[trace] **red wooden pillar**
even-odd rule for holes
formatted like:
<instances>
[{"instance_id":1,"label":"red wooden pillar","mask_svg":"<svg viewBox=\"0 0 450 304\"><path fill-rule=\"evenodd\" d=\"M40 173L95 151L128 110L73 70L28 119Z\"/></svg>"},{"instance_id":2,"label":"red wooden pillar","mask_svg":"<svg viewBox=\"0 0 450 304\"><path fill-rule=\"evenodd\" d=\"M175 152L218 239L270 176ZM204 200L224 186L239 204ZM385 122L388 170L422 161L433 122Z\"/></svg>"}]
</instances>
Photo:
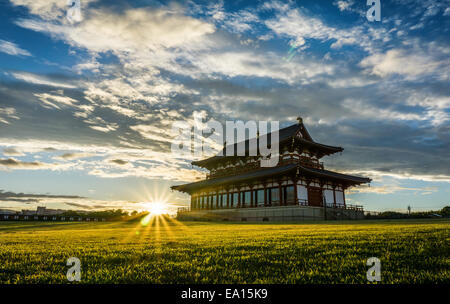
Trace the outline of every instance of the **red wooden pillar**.
<instances>
[{"instance_id":1,"label":"red wooden pillar","mask_svg":"<svg viewBox=\"0 0 450 304\"><path fill-rule=\"evenodd\" d=\"M268 185L264 184L264 206L267 206L268 204L268 199L267 195L268 197L267 190L267 186Z\"/></svg>"},{"instance_id":2,"label":"red wooden pillar","mask_svg":"<svg viewBox=\"0 0 450 304\"><path fill-rule=\"evenodd\" d=\"M323 181L321 181L319 182L321 195L322 201L322 207L327 207L325 206L326 204L326 200L324 194L324 186Z\"/></svg>"},{"instance_id":3,"label":"red wooden pillar","mask_svg":"<svg viewBox=\"0 0 450 304\"><path fill-rule=\"evenodd\" d=\"M280 181L278 182L279 196L279 204L280 206L284 205L285 202L283 202L282 184L282 181Z\"/></svg>"},{"instance_id":4,"label":"red wooden pillar","mask_svg":"<svg viewBox=\"0 0 450 304\"><path fill-rule=\"evenodd\" d=\"M241 193L240 188L238 188L238 193L237 191L238 195L238 199L237 206L239 209L241 206Z\"/></svg>"},{"instance_id":5,"label":"red wooden pillar","mask_svg":"<svg viewBox=\"0 0 450 304\"><path fill-rule=\"evenodd\" d=\"M333 186L333 198L334 200L333 205L335 209L336 207L336 195L335 190L336 186Z\"/></svg>"},{"instance_id":6,"label":"red wooden pillar","mask_svg":"<svg viewBox=\"0 0 450 304\"><path fill-rule=\"evenodd\" d=\"M298 199L298 195L297 191L298 193L297 185L298 181L297 179L293 179L294 187L294 205L298 205L299 204Z\"/></svg>"},{"instance_id":7,"label":"red wooden pillar","mask_svg":"<svg viewBox=\"0 0 450 304\"><path fill-rule=\"evenodd\" d=\"M306 180L307 196L307 205L308 205L312 204L310 202L310 185L311 181L310 180Z\"/></svg>"},{"instance_id":8,"label":"red wooden pillar","mask_svg":"<svg viewBox=\"0 0 450 304\"><path fill-rule=\"evenodd\" d=\"M343 194L344 208L346 208L345 192L345 189L343 186L342 190Z\"/></svg>"}]
</instances>

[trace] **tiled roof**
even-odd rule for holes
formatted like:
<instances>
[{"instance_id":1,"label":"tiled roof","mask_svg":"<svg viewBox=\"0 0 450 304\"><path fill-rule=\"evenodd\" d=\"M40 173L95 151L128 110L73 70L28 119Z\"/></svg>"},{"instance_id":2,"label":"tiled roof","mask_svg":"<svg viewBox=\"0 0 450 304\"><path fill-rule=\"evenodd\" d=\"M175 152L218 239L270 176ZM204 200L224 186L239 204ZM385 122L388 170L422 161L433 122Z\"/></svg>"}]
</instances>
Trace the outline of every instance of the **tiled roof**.
<instances>
[{"instance_id":1,"label":"tiled roof","mask_svg":"<svg viewBox=\"0 0 450 304\"><path fill-rule=\"evenodd\" d=\"M330 179L334 179L336 180L350 182L354 184L359 184L368 183L372 182L370 178L367 178L350 175L343 174L332 171L320 169L312 168L301 166L299 166L299 173L302 175L311 175L317 177L326 177Z\"/></svg>"},{"instance_id":2,"label":"tiled roof","mask_svg":"<svg viewBox=\"0 0 450 304\"><path fill-rule=\"evenodd\" d=\"M177 186L172 186L171 189L187 192L198 189L216 186L229 183L239 182L251 179L266 177L288 172L291 171L295 172L297 165L295 164L290 164L283 166L278 166L265 169L256 170L249 172L244 173L240 175L233 175L222 177L214 178Z\"/></svg>"},{"instance_id":3,"label":"tiled roof","mask_svg":"<svg viewBox=\"0 0 450 304\"><path fill-rule=\"evenodd\" d=\"M366 183L370 183L371 179L367 178L343 174L327 170L306 167L295 164L287 164L289 165L279 166L247 172L239 175L233 175L209 179L182 185L174 186L171 187L172 189L189 193L196 190L204 188L213 187L226 184L242 182L248 180L280 175L290 172L294 173L298 171L298 175L303 176L320 177L324 177L328 179L355 185Z\"/></svg>"},{"instance_id":4,"label":"tiled roof","mask_svg":"<svg viewBox=\"0 0 450 304\"><path fill-rule=\"evenodd\" d=\"M339 147L330 146L317 143L313 140L303 123L295 124L279 130L279 139L278 141L280 144L292 138L299 130L303 137L299 140L302 144L328 152L327 154L343 151L343 148ZM221 155L217 155L203 160L197 161L193 161L192 164L198 166L202 167L209 164L226 158L226 147L224 147L222 151ZM272 142L272 133L267 134L263 135L256 139L256 143L259 148L259 139L267 137L267 145L270 145ZM250 140L247 140L244 142L246 155L248 155L249 148L250 144ZM243 142L234 144L233 151L237 152L237 146ZM230 147L231 145L227 146Z\"/></svg>"}]
</instances>

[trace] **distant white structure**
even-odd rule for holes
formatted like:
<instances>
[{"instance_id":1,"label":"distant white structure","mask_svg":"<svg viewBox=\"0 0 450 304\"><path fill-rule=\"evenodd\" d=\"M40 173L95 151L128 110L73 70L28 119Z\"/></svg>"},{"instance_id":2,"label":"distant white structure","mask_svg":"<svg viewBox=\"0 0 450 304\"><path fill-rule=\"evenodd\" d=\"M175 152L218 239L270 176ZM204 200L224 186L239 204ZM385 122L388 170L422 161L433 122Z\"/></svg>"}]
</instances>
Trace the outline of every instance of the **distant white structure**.
<instances>
[{"instance_id":1,"label":"distant white structure","mask_svg":"<svg viewBox=\"0 0 450 304\"><path fill-rule=\"evenodd\" d=\"M24 208L21 212L22 215L35 215L38 213L34 210L26 210Z\"/></svg>"},{"instance_id":2,"label":"distant white structure","mask_svg":"<svg viewBox=\"0 0 450 304\"><path fill-rule=\"evenodd\" d=\"M16 212L12 210L4 209L0 209L0 214L15 214Z\"/></svg>"},{"instance_id":3,"label":"distant white structure","mask_svg":"<svg viewBox=\"0 0 450 304\"><path fill-rule=\"evenodd\" d=\"M58 215L63 213L67 210L57 209L48 209L44 206L42 207L37 207L36 214L39 215Z\"/></svg>"}]
</instances>

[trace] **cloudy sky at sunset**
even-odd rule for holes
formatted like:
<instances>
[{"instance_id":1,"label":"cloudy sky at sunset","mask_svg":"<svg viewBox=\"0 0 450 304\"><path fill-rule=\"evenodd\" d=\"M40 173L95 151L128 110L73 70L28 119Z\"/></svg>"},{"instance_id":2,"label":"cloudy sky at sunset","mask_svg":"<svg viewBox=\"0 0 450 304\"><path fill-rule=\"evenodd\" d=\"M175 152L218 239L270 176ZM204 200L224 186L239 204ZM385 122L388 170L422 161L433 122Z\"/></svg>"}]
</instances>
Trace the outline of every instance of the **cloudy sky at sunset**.
<instances>
[{"instance_id":1,"label":"cloudy sky at sunset","mask_svg":"<svg viewBox=\"0 0 450 304\"><path fill-rule=\"evenodd\" d=\"M190 165L191 159L176 157L170 153L172 122L181 121L193 122L193 114L223 122L227 120L279 120L282 127L293 123L300 114L312 136L317 142L344 147L344 153L322 159L329 169L373 178L372 186L351 189L347 203L363 204L366 210L405 210L409 203L414 210L438 209L450 204L450 1L405 0L399 1L381 0L381 22L369 22L365 17L368 7L365 0L317 1L259 1L199 2L121 1L81 0L81 18L71 22L66 16L68 8L66 0L0 0L0 209L34 209L38 205L65 209L142 208L141 201L168 200L174 207L186 205L189 196L168 190L171 185L194 180L205 173Z\"/></svg>"}]
</instances>

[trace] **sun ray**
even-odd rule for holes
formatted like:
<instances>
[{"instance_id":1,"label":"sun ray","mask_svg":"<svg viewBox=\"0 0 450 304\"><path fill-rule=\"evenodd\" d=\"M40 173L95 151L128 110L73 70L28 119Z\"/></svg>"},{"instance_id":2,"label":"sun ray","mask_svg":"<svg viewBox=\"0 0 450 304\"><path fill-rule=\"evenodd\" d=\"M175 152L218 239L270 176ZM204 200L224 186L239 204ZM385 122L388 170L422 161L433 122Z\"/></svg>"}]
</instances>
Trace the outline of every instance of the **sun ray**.
<instances>
[{"instance_id":1,"label":"sun ray","mask_svg":"<svg viewBox=\"0 0 450 304\"><path fill-rule=\"evenodd\" d=\"M161 216L161 222L164 229L164 233L166 234L171 238L173 238L175 234L174 233L172 230L173 227L170 224L167 220L166 218L167 217Z\"/></svg>"},{"instance_id":2,"label":"sun ray","mask_svg":"<svg viewBox=\"0 0 450 304\"><path fill-rule=\"evenodd\" d=\"M167 220L168 222L174 226L178 226L176 227L181 229L179 230L184 230L188 227L185 224L179 221L175 218L168 217Z\"/></svg>"}]
</instances>

